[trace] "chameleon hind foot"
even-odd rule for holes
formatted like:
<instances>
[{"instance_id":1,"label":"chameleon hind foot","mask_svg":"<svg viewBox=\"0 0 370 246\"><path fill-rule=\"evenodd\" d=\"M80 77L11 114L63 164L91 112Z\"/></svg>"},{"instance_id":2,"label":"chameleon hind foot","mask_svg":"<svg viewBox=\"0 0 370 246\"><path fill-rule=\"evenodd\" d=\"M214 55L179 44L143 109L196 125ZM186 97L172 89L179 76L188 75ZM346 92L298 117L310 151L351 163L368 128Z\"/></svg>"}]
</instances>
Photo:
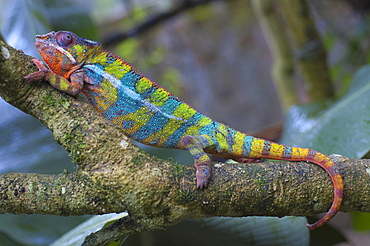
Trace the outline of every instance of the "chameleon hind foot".
<instances>
[{"instance_id":1,"label":"chameleon hind foot","mask_svg":"<svg viewBox=\"0 0 370 246\"><path fill-rule=\"evenodd\" d=\"M194 163L194 165L196 169L196 178L197 188L202 189L206 187L207 187L209 178L210 178L211 174L211 169L210 165L206 164Z\"/></svg>"},{"instance_id":2,"label":"chameleon hind foot","mask_svg":"<svg viewBox=\"0 0 370 246\"><path fill-rule=\"evenodd\" d=\"M205 137L201 136L192 136L188 135L181 138L180 144L182 148L188 150L194 158L194 165L196 169L196 178L197 188L201 189L206 187L208 185L208 181L211 175L211 161L208 155L204 151L205 148L210 147Z\"/></svg>"}]
</instances>

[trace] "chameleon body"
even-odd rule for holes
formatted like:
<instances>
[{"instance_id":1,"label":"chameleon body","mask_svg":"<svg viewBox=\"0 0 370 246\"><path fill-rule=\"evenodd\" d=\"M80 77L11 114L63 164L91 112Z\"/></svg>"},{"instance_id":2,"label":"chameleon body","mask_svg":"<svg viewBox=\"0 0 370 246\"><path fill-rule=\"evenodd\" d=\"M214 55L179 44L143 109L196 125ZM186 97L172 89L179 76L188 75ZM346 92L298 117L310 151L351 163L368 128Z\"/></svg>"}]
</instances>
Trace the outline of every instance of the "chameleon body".
<instances>
[{"instance_id":1,"label":"chameleon body","mask_svg":"<svg viewBox=\"0 0 370 246\"><path fill-rule=\"evenodd\" d=\"M30 81L46 80L55 88L74 96L80 95L105 117L114 123L120 125L125 134L139 142L156 147L173 148L188 150L192 154L196 171L197 188L207 187L211 172L211 161L207 153L213 154L226 158L230 158L240 162L253 162L258 161L262 158L292 161L307 161L321 166L331 177L334 188L334 199L330 209L325 216L313 224L307 224L308 229L315 229L329 221L338 211L342 202L343 190L343 181L336 165L329 157L321 153L310 149L288 146L249 136L213 120L197 111L143 75L132 66L116 55L103 50L100 43L80 37L70 32L60 31L36 36L36 46L49 68L45 67L41 60L33 59L39 70L25 77Z\"/></svg>"}]
</instances>

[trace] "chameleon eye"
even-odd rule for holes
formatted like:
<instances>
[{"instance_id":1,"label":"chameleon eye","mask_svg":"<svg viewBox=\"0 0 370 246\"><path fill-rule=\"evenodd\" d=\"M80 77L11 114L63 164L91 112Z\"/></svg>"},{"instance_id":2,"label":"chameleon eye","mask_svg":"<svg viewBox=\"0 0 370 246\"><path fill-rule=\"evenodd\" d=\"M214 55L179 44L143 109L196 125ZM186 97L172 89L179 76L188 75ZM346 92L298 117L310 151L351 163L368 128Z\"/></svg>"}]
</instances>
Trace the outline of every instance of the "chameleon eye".
<instances>
[{"instance_id":1,"label":"chameleon eye","mask_svg":"<svg viewBox=\"0 0 370 246\"><path fill-rule=\"evenodd\" d=\"M67 46L72 43L73 39L73 37L70 33L64 32L60 32L62 33L58 33L60 34L56 36L56 40L60 46L65 46L63 47Z\"/></svg>"}]
</instances>

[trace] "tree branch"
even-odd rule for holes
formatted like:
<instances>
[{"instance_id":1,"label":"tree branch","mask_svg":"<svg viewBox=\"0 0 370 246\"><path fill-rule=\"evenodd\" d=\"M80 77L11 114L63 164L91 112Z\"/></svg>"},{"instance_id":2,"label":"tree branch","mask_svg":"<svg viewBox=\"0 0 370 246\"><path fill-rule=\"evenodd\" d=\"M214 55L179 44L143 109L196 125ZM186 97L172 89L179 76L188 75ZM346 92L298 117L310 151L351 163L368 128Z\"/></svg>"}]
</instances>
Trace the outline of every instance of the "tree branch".
<instances>
[{"instance_id":1,"label":"tree branch","mask_svg":"<svg viewBox=\"0 0 370 246\"><path fill-rule=\"evenodd\" d=\"M299 102L293 79L294 64L289 43L288 38L284 30L282 21L276 10L276 1L272 0L253 0L252 5L266 37L273 57L273 66L272 70L273 80L277 89L283 112L286 112L291 106L299 103Z\"/></svg>"},{"instance_id":2,"label":"tree branch","mask_svg":"<svg viewBox=\"0 0 370 246\"><path fill-rule=\"evenodd\" d=\"M324 100L330 98L334 95L334 88L331 81L328 66L327 67L326 53L324 46L317 31L309 8L307 4L306 0L299 0L295 1L285 0L280 0L279 5L282 12L282 17L284 20L292 42L293 51L305 83L305 88L311 101Z\"/></svg>"},{"instance_id":3,"label":"tree branch","mask_svg":"<svg viewBox=\"0 0 370 246\"><path fill-rule=\"evenodd\" d=\"M291 215L304 216L326 211L331 204L333 196L333 189L330 178L323 169L313 164L302 162L267 162L250 164L224 164L216 163L209 186L206 190L197 190L195 184L195 171L192 165L184 166L149 156L134 145L122 132L118 127L102 117L85 102L57 91L44 82L29 84L22 77L36 70L29 57L0 41L0 96L12 105L37 118L51 130L56 140L70 152L73 160L79 167L77 173L66 173L55 175L14 173L0 175L0 213L39 213L64 215L95 214L128 211L132 222L138 225L123 232L122 237L143 230L152 230L167 227L188 218L199 218L217 216L247 216L251 215L272 216L280 216ZM367 171L370 166L370 160L352 160L338 156L332 156L344 178L344 203L340 211L370 211L370 186L370 178Z\"/></svg>"}]
</instances>

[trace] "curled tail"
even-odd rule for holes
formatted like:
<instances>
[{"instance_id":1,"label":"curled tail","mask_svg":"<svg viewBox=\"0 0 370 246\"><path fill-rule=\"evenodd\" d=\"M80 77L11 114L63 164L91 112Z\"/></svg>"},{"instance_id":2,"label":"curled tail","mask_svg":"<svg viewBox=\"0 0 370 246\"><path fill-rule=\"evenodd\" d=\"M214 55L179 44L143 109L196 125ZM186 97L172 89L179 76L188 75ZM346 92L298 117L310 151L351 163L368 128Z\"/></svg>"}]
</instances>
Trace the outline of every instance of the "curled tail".
<instances>
[{"instance_id":1,"label":"curled tail","mask_svg":"<svg viewBox=\"0 0 370 246\"><path fill-rule=\"evenodd\" d=\"M334 217L339 210L342 202L343 196L343 191L344 189L342 176L340 174L338 168L334 162L327 156L319 152L312 150L309 151L310 154L307 159L307 161L314 163L322 167L330 176L332 180L334 189L334 198L331 206L329 210L324 217L320 219L313 224L306 224L307 227L312 230L317 228L323 225Z\"/></svg>"},{"instance_id":2,"label":"curled tail","mask_svg":"<svg viewBox=\"0 0 370 246\"><path fill-rule=\"evenodd\" d=\"M253 159L257 159L261 158L281 160L294 161L307 161L320 166L330 175L334 189L334 198L331 206L329 210L325 215L325 216L313 224L306 224L307 227L312 230L317 228L323 225L334 217L339 210L342 202L344 186L342 177L335 163L327 156L317 151L306 148L293 147L279 144L265 140L247 136L245 136L244 145L248 150L249 154L238 159L243 162L243 158Z\"/></svg>"},{"instance_id":3,"label":"curled tail","mask_svg":"<svg viewBox=\"0 0 370 246\"><path fill-rule=\"evenodd\" d=\"M321 226L333 218L338 211L341 205L343 196L343 180L335 163L327 156L317 151L306 148L293 147L276 143L262 139L252 137L216 122L212 122L212 127L201 127L190 135L183 136L179 142L179 148L188 150L194 156L194 164L197 170L196 174L197 184L197 188L203 188L207 186L211 173L211 161L206 153L211 153L226 158L230 158L240 162L255 162L262 158L267 159L271 159L293 161L308 161L320 166L329 174L333 183L334 191L334 197L333 202L329 210L324 217L313 224L307 224L308 229L315 229Z\"/></svg>"}]
</instances>

